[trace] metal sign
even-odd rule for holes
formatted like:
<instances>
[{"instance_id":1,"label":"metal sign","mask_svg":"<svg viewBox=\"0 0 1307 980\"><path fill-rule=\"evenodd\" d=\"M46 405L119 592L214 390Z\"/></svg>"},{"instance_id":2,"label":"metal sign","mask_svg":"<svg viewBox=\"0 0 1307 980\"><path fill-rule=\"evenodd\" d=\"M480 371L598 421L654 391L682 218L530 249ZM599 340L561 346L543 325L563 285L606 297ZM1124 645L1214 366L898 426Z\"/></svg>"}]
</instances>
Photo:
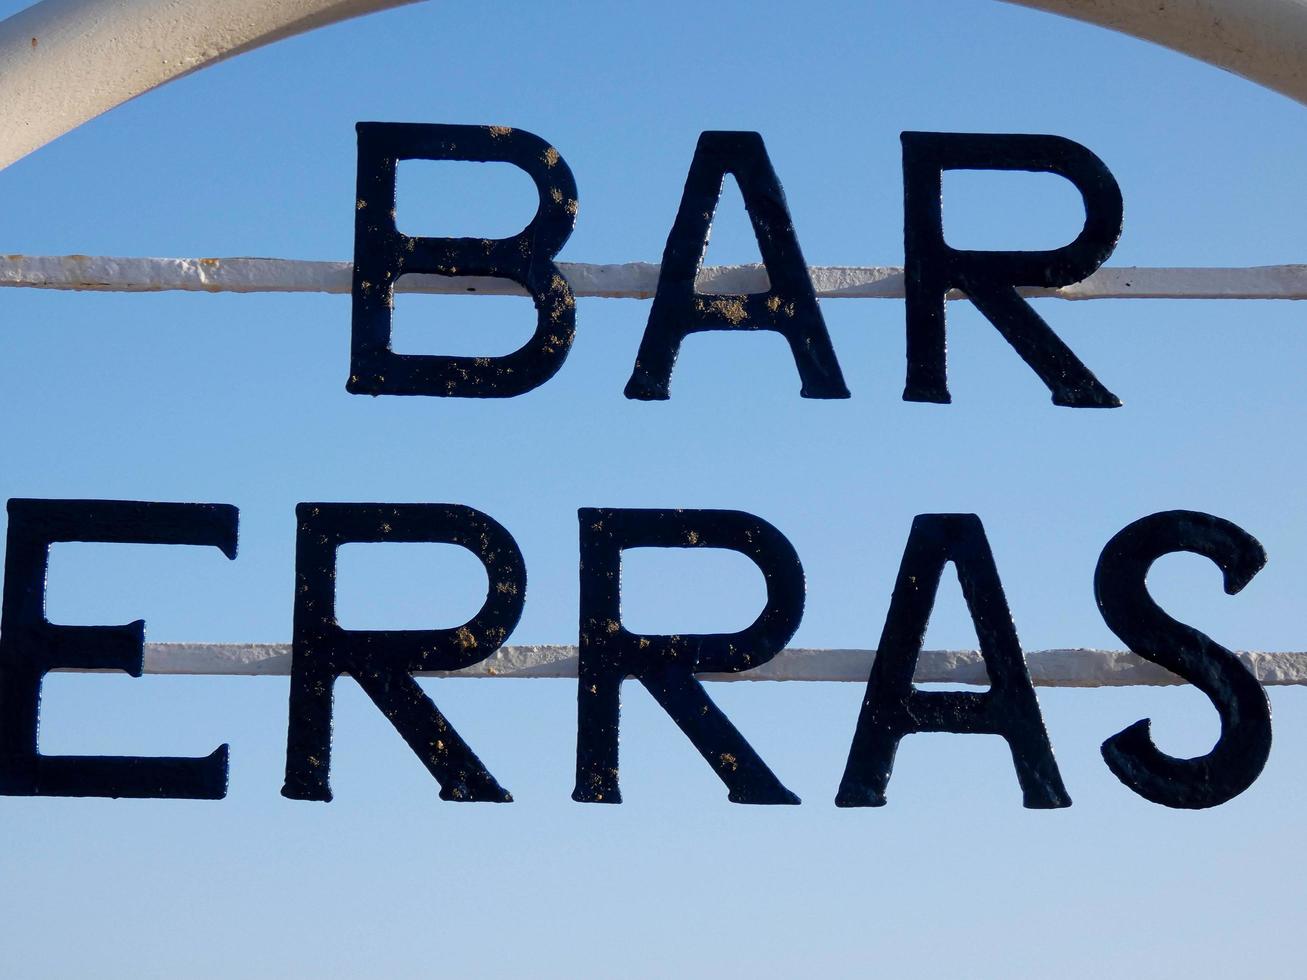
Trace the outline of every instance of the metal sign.
<instances>
[{"instance_id":1,"label":"metal sign","mask_svg":"<svg viewBox=\"0 0 1307 980\"><path fill-rule=\"evenodd\" d=\"M1049 390L1055 405L1113 409L1122 403L1025 299L1080 286L1112 296L1110 273L1091 288L1123 230L1122 194L1108 167L1090 149L1057 135L902 133L905 267L840 286L804 259L780 182L760 133L709 131L700 136L659 266L597 275L556 262L578 213L578 184L561 152L541 137L511 127L360 122L348 388L351 394L510 399L550 382L568 356L577 328L576 296L627 276L653 286L650 316L624 391L627 399L667 400L681 341L694 332L769 330L786 339L805 399L850 397L818 302L819 284L847 295L901 295L905 298L906 401L948 403L946 301L961 294L970 300ZM413 678L422 672L493 676L526 601L526 566L513 536L491 516L457 503L299 504L284 797L330 801L332 687L342 674L354 678L422 761L449 801L510 802L512 798ZM805 597L802 561L783 533L759 516L738 511L584 507L578 512L581 583L577 649L562 674L578 678L575 801L619 804L619 691L627 678L642 683L702 755L736 803L799 803L707 693L701 675L755 675L783 655L802 618ZM866 691L834 802L843 808L885 805L897 745L915 732L991 733L1007 740L1026 808L1070 806L984 528L974 514L920 514L911 525L879 645L861 664ZM138 677L148 664L143 625L76 627L49 624L44 609L49 547L67 541L206 545L236 559L238 509L226 504L12 499L9 512L0 643L0 792L7 795L219 799L227 793L227 745L202 758L45 756L36 750L42 678L50 670L120 670ZM1142 517L1107 541L1094 576L1094 596L1107 626L1160 678L1182 679L1204 693L1220 716L1221 737L1206 755L1180 760L1157 749L1143 720L1104 741L1103 760L1122 783L1154 804L1195 809L1224 804L1251 786L1265 764L1271 744L1270 708L1262 682L1301 683L1307 672L1294 654L1255 662L1172 618L1150 597L1144 578L1155 560L1178 551L1199 554L1221 568L1227 593L1239 593L1267 561L1264 549L1248 532L1217 516L1180 509ZM484 565L490 586L481 611L457 628L401 631L341 629L334 610L337 548L356 542L439 542L466 548ZM675 635L634 633L621 620L621 554L631 548L717 548L739 553L759 567L767 586L765 606L751 626L737 632ZM961 250L947 245L940 200L943 175L952 169L1046 172L1069 180L1085 201L1085 225L1069 246L1033 252ZM500 239L413 237L397 230L396 165L408 159L508 162L529 175L538 195L538 212L520 234ZM533 300L537 324L527 343L508 355L463 357L396 353L390 344L394 292L406 276L447 291L508 282ZM980 642L970 666L989 683L982 693L919 690L924 639L943 569L954 565ZM698 288L709 230L727 174L739 184L763 262L712 292ZM9 283L60 288L93 285L67 262L16 259L5 268ZM96 288L194 288L196 271L158 265L131 269ZM10 159L105 106L88 101L10 147ZM273 4L264 22L223 50L236 50L289 31ZM312 4L323 21L387 4ZM542 652L521 665L523 675L558 662ZM1140 14L1130 28L1144 34L1161 21ZM179 276L172 287L149 281L160 273ZM1096 654L1090 671L1104 671L1111 658Z\"/></svg>"}]
</instances>

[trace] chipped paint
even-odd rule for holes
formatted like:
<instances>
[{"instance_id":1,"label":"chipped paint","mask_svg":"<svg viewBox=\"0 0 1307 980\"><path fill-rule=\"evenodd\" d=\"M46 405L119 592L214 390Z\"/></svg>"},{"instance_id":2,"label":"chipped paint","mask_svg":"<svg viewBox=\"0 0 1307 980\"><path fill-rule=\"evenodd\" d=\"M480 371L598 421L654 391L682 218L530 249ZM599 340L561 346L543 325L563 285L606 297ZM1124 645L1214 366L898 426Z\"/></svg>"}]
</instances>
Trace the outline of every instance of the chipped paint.
<instances>
[{"instance_id":1,"label":"chipped paint","mask_svg":"<svg viewBox=\"0 0 1307 980\"><path fill-rule=\"evenodd\" d=\"M349 262L237 257L196 259L180 258L130 258L80 255L32 256L11 253L0 256L0 286L65 290L139 293L173 291L349 294L353 267ZM1119 299L1307 299L1307 264L1237 268L1107 267L1077 284L1056 289L1020 289L1023 297L1074 300ZM595 264L558 262L559 273L576 297L651 299L661 271L658 263ZM903 299L903 268L890 266L809 267L817 297L824 299ZM471 292L488 295L529 295L520 286L507 280L482 277L405 274L393 287L397 293L456 295ZM705 266L697 279L701 288L717 293L746 294L764 291L768 280L762 265ZM404 247L412 252L416 240L409 238ZM964 300L962 293L953 292L949 299Z\"/></svg>"},{"instance_id":2,"label":"chipped paint","mask_svg":"<svg viewBox=\"0 0 1307 980\"><path fill-rule=\"evenodd\" d=\"M1173 686L1185 683L1180 678L1128 652L1087 649L1052 649L1025 652L1033 682L1039 687L1082 688L1138 686ZM292 652L289 644L146 643L144 670L149 675L288 676ZM698 679L711 682L746 681L843 682L865 684L875 651L866 649L820 649L788 648L767 663L739 673L699 673ZM516 645L503 647L478 664L457 671L418 671L418 676L458 678L498 677L576 679L578 650L575 645ZM980 653L975 650L932 650L921 653L915 682L987 686L989 682ZM1307 686L1307 652L1242 652L1235 654L1263 685L1271 686ZM642 637L641 650L650 644Z\"/></svg>"}]
</instances>

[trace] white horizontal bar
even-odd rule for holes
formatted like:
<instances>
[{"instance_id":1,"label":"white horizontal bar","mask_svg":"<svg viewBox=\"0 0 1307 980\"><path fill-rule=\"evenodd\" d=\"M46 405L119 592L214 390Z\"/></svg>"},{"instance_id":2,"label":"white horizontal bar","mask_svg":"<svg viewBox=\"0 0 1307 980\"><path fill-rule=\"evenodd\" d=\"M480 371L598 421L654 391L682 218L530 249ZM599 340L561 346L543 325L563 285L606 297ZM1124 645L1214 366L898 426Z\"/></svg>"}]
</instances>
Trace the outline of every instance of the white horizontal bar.
<instances>
[{"instance_id":1,"label":"white horizontal bar","mask_svg":"<svg viewBox=\"0 0 1307 980\"><path fill-rule=\"evenodd\" d=\"M0 255L0 286L131 293L169 291L257 293L313 292L347 294L351 291L352 263L263 258L126 258L77 255L61 256ZM1022 289L1023 295L1074 300L1143 298L1166 299L1307 299L1307 264L1241 268L1104 268L1080 283L1058 289ZM660 265L640 262L619 264L558 263L577 297L650 299L656 290ZM817 295L822 298L904 298L903 268L874 266L870 267L815 267L809 270ZM523 289L506 280L475 277L446 277L412 274L397 281L397 293L527 295ZM696 284L704 293L737 294L766 291L768 282L761 265L705 267Z\"/></svg>"},{"instance_id":2,"label":"white horizontal bar","mask_svg":"<svg viewBox=\"0 0 1307 980\"><path fill-rule=\"evenodd\" d=\"M1034 684L1049 687L1159 686L1183 683L1178 677L1128 652L1068 649L1031 651L1025 654ZM218 644L146 643L143 666L147 675L288 676L291 664L290 644ZM741 673L705 673L698 676L707 681L826 681L866 683L874 654L871 650L787 649L763 666ZM505 646L481 663L456 672L421 672L422 676L489 678L577 678L577 647L561 645ZM915 675L919 683L947 683L983 686L989 683L979 651L923 651ZM1240 652L1236 655L1264 685L1307 685L1307 653Z\"/></svg>"}]
</instances>

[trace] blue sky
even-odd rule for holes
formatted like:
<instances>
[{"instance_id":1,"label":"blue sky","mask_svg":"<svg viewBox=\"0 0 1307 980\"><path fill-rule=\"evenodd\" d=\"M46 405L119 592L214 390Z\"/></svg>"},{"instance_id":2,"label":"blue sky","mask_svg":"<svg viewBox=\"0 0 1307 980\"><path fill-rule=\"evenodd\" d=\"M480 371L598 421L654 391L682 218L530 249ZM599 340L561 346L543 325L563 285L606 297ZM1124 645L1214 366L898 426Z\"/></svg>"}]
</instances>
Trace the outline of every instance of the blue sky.
<instances>
[{"instance_id":1,"label":"blue sky","mask_svg":"<svg viewBox=\"0 0 1307 980\"><path fill-rule=\"evenodd\" d=\"M508 807L449 805L394 731L348 678L338 685L332 804L282 800L286 680L58 676L47 681L40 743L46 752L199 755L232 744L231 793L220 803L23 799L0 800L0 949L12 976L788 976L880 973L911 976L1294 975L1304 860L1298 849L1307 704L1302 690L1274 690L1275 746L1263 778L1231 804L1202 814L1166 811L1130 794L1102 765L1098 744L1136 719L1152 716L1161 747L1180 756L1207 751L1216 714L1192 689L1039 692L1052 743L1075 806L1063 812L1025 812L1004 744L996 738L914 735L903 742L886 809L837 811L832 802L862 697L861 685L714 684L710 691L804 806L739 807L639 686L625 688L622 807L571 803L576 687L568 681L423 682L518 803ZM972 511L983 518L1024 647L1120 646L1097 615L1090 585L1099 550L1125 524L1160 509L1195 508L1233 520L1263 542L1270 564L1239 597L1223 596L1216 567L1184 555L1160 561L1149 584L1168 611L1234 649L1300 649L1307 531L1299 517L1302 313L1293 303L1041 302L1040 312L1126 405L1115 411L1062 410L984 319L960 303L949 312L951 406L903 403L903 303L827 300L823 308L852 399L806 402L779 336L700 334L685 343L667 403L622 398L649 303L583 299L573 353L554 380L522 398L493 402L348 396L349 299L340 296L78 295L4 291L1 496L216 501L241 507L240 558L201 549L76 545L55 548L48 591L51 620L99 625L145 618L149 640L286 641L290 638L295 503L316 500L460 502L487 511L519 540L530 580L516 643L576 642L576 508L587 506L731 507L779 526L804 559L809 599L797 646L874 646L913 514ZM900 130L1055 133L1085 143L1111 167L1126 197L1125 231L1113 265L1251 265L1303 259L1305 109L1218 70L1121 36L990 0L900 0L886 3L744 3L416 5L299 37L190 76L109 113L3 171L5 253L350 258L353 238L354 122L364 120L516 125L558 146L578 179L581 214L562 261L658 260L700 130L753 128L763 134L811 264L901 264ZM485 581L472 558L449 547L358 547L342 552L340 606L347 627L457 625L479 606ZM627 557L625 616L648 631L724 631L748 624L762 602L762 580L743 559L706 552L638 553ZM1050 176L951 174L944 190L949 241L974 248L1053 247L1073 237L1083 216L1073 189ZM498 235L518 230L534 208L529 179L506 168L411 163L400 172L400 228L416 233ZM528 300L418 297L399 302L397 334L412 352L504 353L530 333ZM709 262L751 261L756 254L736 191L729 186L714 227ZM975 644L956 584L947 576L927 640L935 648Z\"/></svg>"}]
</instances>

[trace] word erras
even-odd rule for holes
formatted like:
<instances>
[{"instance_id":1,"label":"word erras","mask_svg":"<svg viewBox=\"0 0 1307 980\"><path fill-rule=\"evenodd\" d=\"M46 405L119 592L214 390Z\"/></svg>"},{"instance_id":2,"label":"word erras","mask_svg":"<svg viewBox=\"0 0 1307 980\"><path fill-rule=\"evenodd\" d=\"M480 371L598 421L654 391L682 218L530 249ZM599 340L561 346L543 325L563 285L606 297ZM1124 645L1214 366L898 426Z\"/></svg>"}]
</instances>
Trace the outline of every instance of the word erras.
<instances>
[{"instance_id":1,"label":"word erras","mask_svg":"<svg viewBox=\"0 0 1307 980\"><path fill-rule=\"evenodd\" d=\"M455 671L486 660L505 643L524 609L527 569L510 532L485 514L463 505L304 503L298 506L292 661L284 797L329 801L334 683L344 673L354 678L426 766L446 800L508 802L512 799L413 678L414 671ZM625 678L636 678L687 736L739 804L799 803L706 692L694 674L746 671L778 655L800 624L805 601L803 568L793 546L779 530L757 516L735 510L580 509L578 717L574 801L619 804L619 691ZM926 514L914 519L835 802L848 807L884 805L897 746L905 735L935 731L999 735L1008 742L1026 808L1060 808L1072 804L1057 767L985 532L975 514ZM143 672L144 622L118 626L67 626L48 623L44 610L49 547L65 541L207 545L236 557L238 512L234 506L217 504L13 499L10 503L0 640L0 795L217 799L226 796L229 751L225 744L205 758L45 756L36 750L43 675L59 668ZM1156 749L1144 719L1103 743L1105 763L1127 787L1150 801L1171 807L1202 808L1223 804L1249 787L1261 772L1272 744L1269 700L1258 681L1227 648L1168 616L1148 595L1145 576L1157 558L1184 550L1202 555L1221 567L1227 593L1238 593L1266 563L1257 540L1228 521L1198 512L1170 511L1143 518L1120 531L1103 550L1093 579L1097 603L1108 626L1138 655L1171 671L1204 692L1220 715L1221 734L1214 748L1201 758L1177 759ZM482 610L456 629L342 630L335 614L336 554L341 545L358 542L428 542L461 545L485 567L489 586ZM754 623L740 632L687 635L637 634L621 618L621 555L628 548L724 548L747 556L765 577L766 603ZM917 690L912 680L943 569L952 562L957 572L991 683L983 693Z\"/></svg>"}]
</instances>

